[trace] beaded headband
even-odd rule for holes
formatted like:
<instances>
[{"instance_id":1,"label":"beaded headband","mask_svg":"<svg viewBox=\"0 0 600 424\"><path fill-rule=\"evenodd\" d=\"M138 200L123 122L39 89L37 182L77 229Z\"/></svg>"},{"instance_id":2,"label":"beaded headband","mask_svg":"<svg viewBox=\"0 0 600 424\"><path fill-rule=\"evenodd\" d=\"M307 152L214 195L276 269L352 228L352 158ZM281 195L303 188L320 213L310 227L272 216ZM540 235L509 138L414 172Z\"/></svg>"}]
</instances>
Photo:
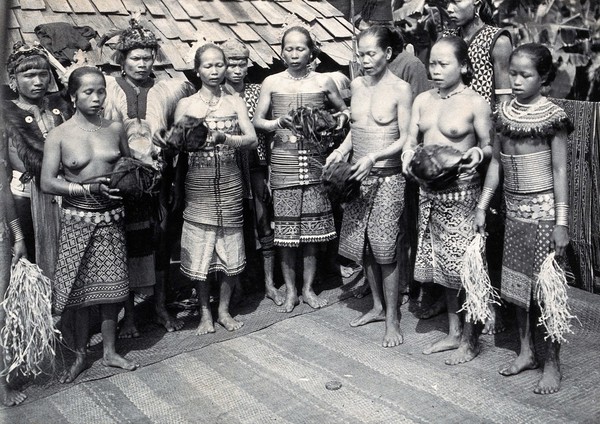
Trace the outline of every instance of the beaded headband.
<instances>
[{"instance_id":1,"label":"beaded headband","mask_svg":"<svg viewBox=\"0 0 600 424\"><path fill-rule=\"evenodd\" d=\"M9 77L10 76L14 75L16 70L21 63L28 58L35 56L39 56L43 58L48 62L48 54L46 50L37 43L32 44L34 45L29 45L21 41L19 41L14 44L13 48L13 52L9 55L6 66Z\"/></svg>"}]
</instances>

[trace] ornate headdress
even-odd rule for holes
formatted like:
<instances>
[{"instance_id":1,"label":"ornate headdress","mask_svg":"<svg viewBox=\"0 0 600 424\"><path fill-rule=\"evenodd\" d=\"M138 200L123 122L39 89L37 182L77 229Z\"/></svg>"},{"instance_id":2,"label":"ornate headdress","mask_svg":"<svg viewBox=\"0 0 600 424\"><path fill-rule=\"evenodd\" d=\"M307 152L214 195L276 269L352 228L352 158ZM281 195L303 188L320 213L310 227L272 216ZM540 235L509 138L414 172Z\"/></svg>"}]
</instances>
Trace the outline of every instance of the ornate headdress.
<instances>
[{"instance_id":1,"label":"ornate headdress","mask_svg":"<svg viewBox=\"0 0 600 424\"><path fill-rule=\"evenodd\" d=\"M235 38L231 38L226 40L226 41L219 45L224 52L226 57L229 59L248 59L250 54L248 49L245 44Z\"/></svg>"},{"instance_id":2,"label":"ornate headdress","mask_svg":"<svg viewBox=\"0 0 600 424\"><path fill-rule=\"evenodd\" d=\"M121 34L115 48L121 51L129 51L138 48L146 48L157 49L159 46L158 41L154 33L148 29L142 27L136 18L132 17L130 20L130 27L124 30Z\"/></svg>"},{"instance_id":3,"label":"ornate headdress","mask_svg":"<svg viewBox=\"0 0 600 424\"><path fill-rule=\"evenodd\" d=\"M35 56L40 56L48 61L48 53L39 43L35 43L31 45L29 45L21 41L19 41L14 44L13 48L13 52L9 55L6 66L7 70L9 76L13 76L16 70L21 63L28 58Z\"/></svg>"}]
</instances>

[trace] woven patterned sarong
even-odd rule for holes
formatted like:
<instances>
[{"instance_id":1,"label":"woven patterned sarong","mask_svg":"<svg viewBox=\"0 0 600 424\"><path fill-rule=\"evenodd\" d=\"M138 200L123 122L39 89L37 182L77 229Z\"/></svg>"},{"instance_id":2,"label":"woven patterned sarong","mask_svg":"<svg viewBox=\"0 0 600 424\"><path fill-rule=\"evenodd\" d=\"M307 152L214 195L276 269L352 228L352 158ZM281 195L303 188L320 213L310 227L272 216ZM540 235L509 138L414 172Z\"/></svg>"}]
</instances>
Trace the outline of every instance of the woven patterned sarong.
<instances>
[{"instance_id":1,"label":"woven patterned sarong","mask_svg":"<svg viewBox=\"0 0 600 424\"><path fill-rule=\"evenodd\" d=\"M414 276L415 280L422 282L433 282L452 289L461 289L461 283L460 273L463 254L475 235L472 227L474 213L480 193L480 183L476 182L464 183L454 187L434 192L421 189L420 195L419 218L419 236Z\"/></svg>"},{"instance_id":2,"label":"woven patterned sarong","mask_svg":"<svg viewBox=\"0 0 600 424\"><path fill-rule=\"evenodd\" d=\"M127 299L129 292L128 274L123 215L123 207L118 207L109 209L105 208L97 211L84 211L63 205L61 212L61 227L58 256L53 291L53 305L56 312L60 314L66 308L81 308L96 304L119 303Z\"/></svg>"},{"instance_id":3,"label":"woven patterned sarong","mask_svg":"<svg viewBox=\"0 0 600 424\"><path fill-rule=\"evenodd\" d=\"M513 194L505 191L507 213L502 272L501 294L502 298L522 308L529 309L534 284L541 265L553 247L551 238L554 227L554 197L552 193L538 194Z\"/></svg>"},{"instance_id":4,"label":"woven patterned sarong","mask_svg":"<svg viewBox=\"0 0 600 424\"><path fill-rule=\"evenodd\" d=\"M296 247L303 243L317 243L332 240L336 235L331 206L330 202L321 185L312 185L303 187L273 190L273 197L275 220L275 246Z\"/></svg>"},{"instance_id":5,"label":"woven patterned sarong","mask_svg":"<svg viewBox=\"0 0 600 424\"><path fill-rule=\"evenodd\" d=\"M340 235L339 254L361 264L366 250L370 254L374 256L378 264L390 264L396 262L397 240L400 230L400 219L404 206L404 195L405 181L401 173L385 177L369 176L362 181L360 189L360 196L344 206L343 220Z\"/></svg>"}]
</instances>

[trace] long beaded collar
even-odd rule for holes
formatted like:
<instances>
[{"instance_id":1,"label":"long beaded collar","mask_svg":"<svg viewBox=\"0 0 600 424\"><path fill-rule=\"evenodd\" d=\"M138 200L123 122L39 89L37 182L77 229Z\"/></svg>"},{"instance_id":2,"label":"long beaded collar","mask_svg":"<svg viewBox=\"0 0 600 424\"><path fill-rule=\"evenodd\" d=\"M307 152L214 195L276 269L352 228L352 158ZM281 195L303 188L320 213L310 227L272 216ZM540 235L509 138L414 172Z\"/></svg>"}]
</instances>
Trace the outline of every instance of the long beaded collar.
<instances>
[{"instance_id":1,"label":"long beaded collar","mask_svg":"<svg viewBox=\"0 0 600 424\"><path fill-rule=\"evenodd\" d=\"M539 138L547 140L551 139L558 132L564 130L571 132L573 127L571 122L563 109L551 102L547 98L543 97L533 104L521 104L514 98L501 104L498 110L498 115L497 128L501 134L510 138Z\"/></svg>"}]
</instances>

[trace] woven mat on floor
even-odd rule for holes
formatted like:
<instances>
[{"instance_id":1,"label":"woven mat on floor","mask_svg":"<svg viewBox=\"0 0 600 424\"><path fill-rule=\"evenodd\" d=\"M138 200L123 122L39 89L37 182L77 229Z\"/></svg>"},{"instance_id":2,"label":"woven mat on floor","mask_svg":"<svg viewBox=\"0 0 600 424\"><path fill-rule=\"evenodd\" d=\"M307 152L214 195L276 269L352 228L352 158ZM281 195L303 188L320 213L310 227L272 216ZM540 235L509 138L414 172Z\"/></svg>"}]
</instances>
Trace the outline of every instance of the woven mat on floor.
<instances>
[{"instance_id":1,"label":"woven mat on floor","mask_svg":"<svg viewBox=\"0 0 600 424\"><path fill-rule=\"evenodd\" d=\"M162 326L148 322L139 326L141 337L133 339L117 339L117 351L126 358L134 361L143 367L185 352L196 350L211 344L252 333L285 319L315 311L302 301L290 314L276 312L277 307L271 300L267 299L260 293L256 293L243 301L238 307L232 307L232 315L245 324L239 331L229 332L215 322L216 333L199 336L194 334L201 318L197 311L181 311L177 317L185 322L183 330L167 333ZM102 346L100 334L95 334L92 338L89 356L92 366L81 374L73 383L65 385L58 383L57 377L65 367L73 362L73 355L63 347L57 356L55 370L32 381L17 378L13 385L23 388L29 399L33 401L83 382L101 379L126 371L116 368L106 367L101 364ZM356 274L354 279L329 278L315 288L320 297L328 300L329 306L351 295L350 290L358 280ZM149 303L137 306L142 308L136 318L142 322L144 315L149 318L152 307ZM216 310L213 314L216 318Z\"/></svg>"},{"instance_id":2,"label":"woven mat on floor","mask_svg":"<svg viewBox=\"0 0 600 424\"><path fill-rule=\"evenodd\" d=\"M180 423L424 423L600 423L600 354L600 297L575 289L570 291L572 309L582 322L576 325L561 353L563 384L560 393L546 396L536 395L532 391L540 376L541 370L531 370L507 379L496 371L515 356L517 333L512 322L507 332L494 336L482 336L482 352L474 361L458 366L444 365L447 352L425 356L420 352L447 331L447 319L442 315L429 320L418 320L403 307L402 328L405 334L405 344L395 348L382 348L383 322L351 328L347 323L371 306L371 298L359 299L349 298L325 309L282 321L256 332L187 352L135 371L76 385L63 392L16 407L3 410L9 422ZM340 390L327 390L326 383L333 380L341 382Z\"/></svg>"}]
</instances>

